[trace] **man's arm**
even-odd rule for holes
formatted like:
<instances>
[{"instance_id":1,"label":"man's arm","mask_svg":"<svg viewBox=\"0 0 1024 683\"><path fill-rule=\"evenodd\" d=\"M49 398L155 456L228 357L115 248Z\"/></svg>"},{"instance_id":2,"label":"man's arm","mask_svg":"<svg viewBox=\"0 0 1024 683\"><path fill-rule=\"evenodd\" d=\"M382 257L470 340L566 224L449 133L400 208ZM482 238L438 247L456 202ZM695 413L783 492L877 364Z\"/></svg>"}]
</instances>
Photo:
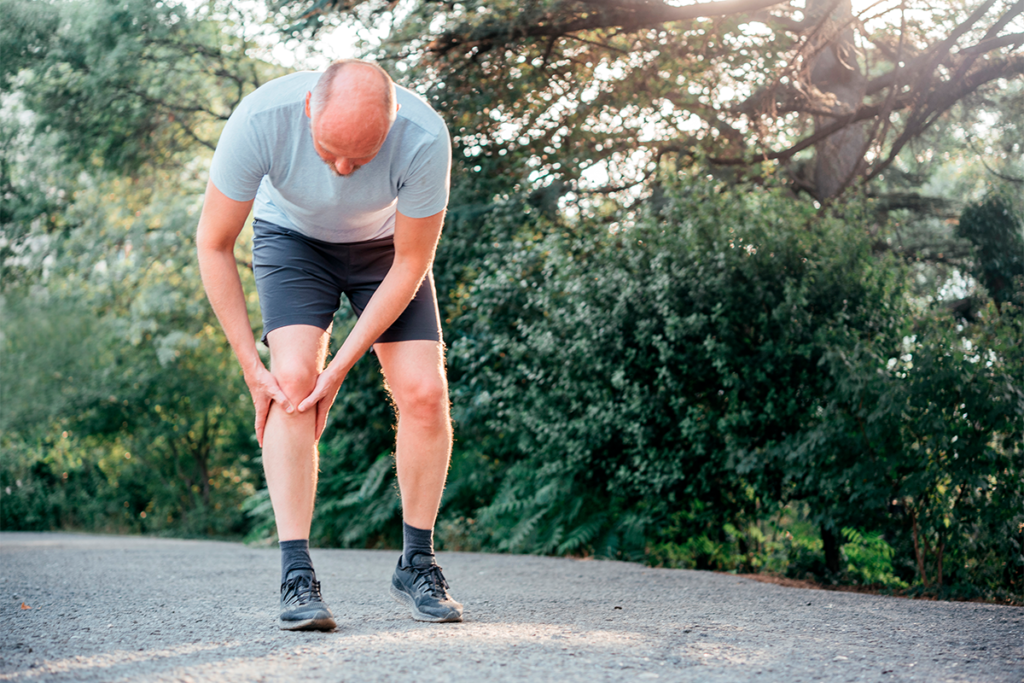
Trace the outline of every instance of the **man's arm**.
<instances>
[{"instance_id":1,"label":"man's arm","mask_svg":"<svg viewBox=\"0 0 1024 683\"><path fill-rule=\"evenodd\" d=\"M393 264L340 349L319 377L312 393L300 403L298 408L301 413L317 405L317 438L322 431L328 411L347 373L377 339L401 314L410 303L432 264L443 223L445 211L424 218L410 218L400 213L396 215L394 239L395 255Z\"/></svg>"},{"instance_id":2,"label":"man's arm","mask_svg":"<svg viewBox=\"0 0 1024 683\"><path fill-rule=\"evenodd\" d=\"M197 232L197 249L201 275L205 290L217 317L240 364L256 408L256 430L258 441L262 446L263 430L271 402L276 400L289 412L293 412L293 406L262 363L253 338L243 291L234 255L234 246L251 209L253 201L241 202L232 200L219 191L212 182L208 184Z\"/></svg>"}]
</instances>

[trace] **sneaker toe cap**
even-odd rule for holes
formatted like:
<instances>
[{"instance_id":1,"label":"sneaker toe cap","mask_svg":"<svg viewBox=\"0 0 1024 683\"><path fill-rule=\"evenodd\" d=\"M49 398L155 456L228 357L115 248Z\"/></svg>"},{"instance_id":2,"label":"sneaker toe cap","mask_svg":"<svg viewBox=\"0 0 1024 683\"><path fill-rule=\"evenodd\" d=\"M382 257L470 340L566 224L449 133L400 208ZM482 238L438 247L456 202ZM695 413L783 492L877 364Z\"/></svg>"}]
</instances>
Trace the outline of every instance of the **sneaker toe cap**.
<instances>
[{"instance_id":1,"label":"sneaker toe cap","mask_svg":"<svg viewBox=\"0 0 1024 683\"><path fill-rule=\"evenodd\" d=\"M419 606L420 611L440 619L462 618L463 608L461 604L450 600L445 600L432 605L423 605Z\"/></svg>"},{"instance_id":2,"label":"sneaker toe cap","mask_svg":"<svg viewBox=\"0 0 1024 683\"><path fill-rule=\"evenodd\" d=\"M281 613L280 618L283 621L299 621L314 620L333 619L333 615L328 607L322 603L308 603L308 604L296 607Z\"/></svg>"}]
</instances>

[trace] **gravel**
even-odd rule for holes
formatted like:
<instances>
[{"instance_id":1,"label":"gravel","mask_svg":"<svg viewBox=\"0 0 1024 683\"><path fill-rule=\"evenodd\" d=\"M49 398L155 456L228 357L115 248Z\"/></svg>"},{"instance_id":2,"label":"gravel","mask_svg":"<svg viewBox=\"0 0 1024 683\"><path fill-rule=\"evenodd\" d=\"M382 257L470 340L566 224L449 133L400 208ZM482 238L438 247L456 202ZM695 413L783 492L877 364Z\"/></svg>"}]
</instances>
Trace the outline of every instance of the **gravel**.
<instances>
[{"instance_id":1,"label":"gravel","mask_svg":"<svg viewBox=\"0 0 1024 683\"><path fill-rule=\"evenodd\" d=\"M624 681L897 681L1024 682L1024 608L974 603L954 603L788 588L710 572L650 568L630 563L491 554L439 553L455 597L467 607L461 624L419 624L386 594L397 551L313 550L313 559L339 626L331 633L288 633L276 629L279 551L222 542L66 534L1 533L0 546L0 681L389 681Z\"/></svg>"}]
</instances>

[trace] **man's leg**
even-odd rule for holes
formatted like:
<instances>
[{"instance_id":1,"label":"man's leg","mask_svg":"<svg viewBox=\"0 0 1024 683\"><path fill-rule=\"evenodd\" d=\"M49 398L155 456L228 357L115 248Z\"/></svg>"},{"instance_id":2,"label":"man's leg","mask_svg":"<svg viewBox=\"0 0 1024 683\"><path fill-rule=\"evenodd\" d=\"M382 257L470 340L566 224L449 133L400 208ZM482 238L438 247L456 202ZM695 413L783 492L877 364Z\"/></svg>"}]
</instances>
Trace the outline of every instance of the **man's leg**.
<instances>
[{"instance_id":1,"label":"man's leg","mask_svg":"<svg viewBox=\"0 0 1024 683\"><path fill-rule=\"evenodd\" d=\"M452 442L447 384L441 342L417 340L376 344L374 348L383 368L388 387L397 408L398 420L396 443L396 464L405 523L420 529L433 529L446 478Z\"/></svg>"},{"instance_id":2,"label":"man's leg","mask_svg":"<svg viewBox=\"0 0 1024 683\"><path fill-rule=\"evenodd\" d=\"M264 434L263 463L276 521L279 539L283 541L308 539L317 483L318 457L315 439L315 411L288 414L276 403L270 409ZM267 337L271 352L271 371L282 390L295 406L309 395L323 366L329 338L329 333L310 325L292 325L272 330Z\"/></svg>"},{"instance_id":3,"label":"man's leg","mask_svg":"<svg viewBox=\"0 0 1024 683\"><path fill-rule=\"evenodd\" d=\"M308 540L317 484L318 456L315 435L315 412L287 414L279 405L273 404L268 415L263 442L263 464L282 549L282 614L279 626L285 630L334 629L334 619L320 597L308 551ZM295 406L309 395L323 366L330 333L312 325L292 325L272 330L268 335L271 357L271 371L282 390Z\"/></svg>"},{"instance_id":4,"label":"man's leg","mask_svg":"<svg viewBox=\"0 0 1024 683\"><path fill-rule=\"evenodd\" d=\"M396 463L405 524L406 550L392 580L391 594L399 601L411 607L415 619L438 622L461 620L462 606L450 597L440 568L435 564L430 541L421 544L419 553L409 556L410 533L429 539L434 526L446 478L452 443L452 434L442 343L433 341L416 340L376 344L375 349L398 413L398 426L396 442Z\"/></svg>"}]
</instances>

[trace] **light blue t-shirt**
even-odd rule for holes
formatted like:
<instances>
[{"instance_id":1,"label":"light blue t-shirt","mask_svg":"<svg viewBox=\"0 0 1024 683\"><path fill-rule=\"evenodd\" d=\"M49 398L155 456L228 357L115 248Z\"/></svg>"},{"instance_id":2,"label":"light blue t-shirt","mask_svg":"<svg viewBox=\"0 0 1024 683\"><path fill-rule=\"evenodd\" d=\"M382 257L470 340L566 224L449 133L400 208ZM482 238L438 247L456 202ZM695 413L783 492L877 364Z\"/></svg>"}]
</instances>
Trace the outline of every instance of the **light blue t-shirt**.
<instances>
[{"instance_id":1,"label":"light blue t-shirt","mask_svg":"<svg viewBox=\"0 0 1024 683\"><path fill-rule=\"evenodd\" d=\"M405 88L397 87L398 115L377 157L348 176L338 177L313 148L309 119L305 113L305 95L312 90L321 74L317 72L298 72L269 82L243 99L224 127L213 158L209 176L215 186L226 196L237 201L254 200L254 217L327 242L359 242L393 235L396 211L413 218L427 218L445 209L448 199L451 151L449 136L442 118L425 102Z\"/></svg>"}]
</instances>

